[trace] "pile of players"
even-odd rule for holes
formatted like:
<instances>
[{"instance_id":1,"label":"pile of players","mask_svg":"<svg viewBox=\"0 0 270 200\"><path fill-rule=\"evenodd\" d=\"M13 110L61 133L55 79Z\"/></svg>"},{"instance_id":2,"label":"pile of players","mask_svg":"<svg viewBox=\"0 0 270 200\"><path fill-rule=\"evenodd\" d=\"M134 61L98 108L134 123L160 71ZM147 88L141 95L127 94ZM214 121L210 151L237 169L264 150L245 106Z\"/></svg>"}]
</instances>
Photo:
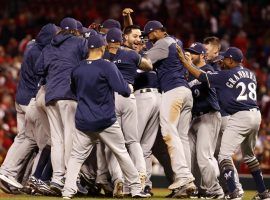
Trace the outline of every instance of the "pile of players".
<instances>
[{"instance_id":1,"label":"pile of players","mask_svg":"<svg viewBox=\"0 0 270 200\"><path fill-rule=\"evenodd\" d=\"M16 98L18 133L0 169L0 188L7 193L24 193L42 195L61 196L66 199L70 199L76 195L100 196L120 198L127 196L138 198L147 198L153 195L151 178L152 154L154 154L163 166L170 185L171 194L166 197L177 198L242 199L244 192L239 181L237 172L232 161L232 156L240 145L244 161L248 165L257 187L258 192L254 199L270 199L270 194L265 186L259 165L253 151L262 116L256 102L256 76L242 65L243 55L239 48L231 47L221 54L219 38L207 37L202 43L196 42L184 51L182 43L179 39L167 34L165 27L158 21L147 21L142 34L140 27L132 24L131 9L123 9L124 25L123 29L118 21L111 19L106 20L101 25L93 24L88 28L83 27L80 22L72 18L63 18L59 27L53 24L44 25L35 40L29 43L24 54Z\"/></svg>"}]
</instances>

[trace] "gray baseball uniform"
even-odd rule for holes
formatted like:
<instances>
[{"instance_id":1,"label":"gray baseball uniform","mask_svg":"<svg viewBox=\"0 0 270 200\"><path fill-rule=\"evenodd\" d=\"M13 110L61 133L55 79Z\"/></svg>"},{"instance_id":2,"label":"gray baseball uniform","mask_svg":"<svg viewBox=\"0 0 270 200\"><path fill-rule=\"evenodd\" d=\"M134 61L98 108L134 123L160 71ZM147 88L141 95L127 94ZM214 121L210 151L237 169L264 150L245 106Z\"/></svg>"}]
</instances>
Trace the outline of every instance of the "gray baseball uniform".
<instances>
[{"instance_id":1,"label":"gray baseball uniform","mask_svg":"<svg viewBox=\"0 0 270 200\"><path fill-rule=\"evenodd\" d=\"M160 101L161 95L156 88L146 88L144 89L136 90L134 94L135 94L137 106L138 120L138 132L142 149L143 151L144 157L146 164L146 169L147 175L145 185L149 185L152 189L152 183L150 179L152 172L152 161L151 157L152 153L152 148L156 138L158 129L159 127L159 115Z\"/></svg>"},{"instance_id":2,"label":"gray baseball uniform","mask_svg":"<svg viewBox=\"0 0 270 200\"><path fill-rule=\"evenodd\" d=\"M192 155L192 159L194 159L198 162L193 161L194 164L191 166L194 168L198 163L200 175L195 177L202 180L195 180L201 182L198 186L205 191L205 197L223 197L224 195L223 191L218 181L218 173L219 169L218 164L214 156L218 134L220 129L221 121L220 107L218 101L216 90L208 87L207 83L203 83L199 81L191 75L189 77L189 85L191 89L193 95L194 101L192 112L193 118L189 132L191 149ZM201 65L200 70L207 72L213 72L214 70L211 65L206 64L202 66ZM199 49L203 45L199 43L194 43L188 50ZM193 173L195 174L196 172L193 168Z\"/></svg>"},{"instance_id":3,"label":"gray baseball uniform","mask_svg":"<svg viewBox=\"0 0 270 200\"><path fill-rule=\"evenodd\" d=\"M72 147L72 141L73 135L75 131L75 114L77 102L72 100L57 100L54 105L50 105L47 107L47 111L51 134L51 154L53 170L53 174L52 181L60 185L64 185L63 184L62 180L65 174L65 169L67 165Z\"/></svg>"},{"instance_id":4,"label":"gray baseball uniform","mask_svg":"<svg viewBox=\"0 0 270 200\"><path fill-rule=\"evenodd\" d=\"M221 121L221 117L219 112L211 112L200 116L193 119L191 123L191 127L189 132L190 140L190 144L192 151L192 165L193 169L192 172L194 172L194 165L198 164L200 172L200 176L195 175L197 180L201 176L202 180L200 182L200 188L206 191L210 194L223 194L222 188L219 184L217 179L219 170L218 164L214 157L214 150L215 148ZM198 162L196 163L193 159Z\"/></svg>"},{"instance_id":5,"label":"gray baseball uniform","mask_svg":"<svg viewBox=\"0 0 270 200\"><path fill-rule=\"evenodd\" d=\"M138 126L137 111L136 102L134 94L132 94L127 98L123 97L117 93L115 93L115 106L117 119L123 132L126 143L127 148L129 152L131 158L134 163L135 166L139 173L146 174L146 167L142 149L139 142L140 139L138 133ZM109 155L105 157L111 162L115 162L117 160L114 158L109 158ZM122 173L118 172L114 172L119 175ZM121 179L123 177L121 176L117 178ZM112 164L112 166L116 166L114 165ZM113 157L112 153L111 156Z\"/></svg>"},{"instance_id":6,"label":"gray baseball uniform","mask_svg":"<svg viewBox=\"0 0 270 200\"><path fill-rule=\"evenodd\" d=\"M157 41L151 49L146 52L148 56L156 68L158 77L162 92L161 98L160 117L161 133L162 131L163 138L167 146L171 160L172 168L175 175L175 179L173 184L169 186L169 189L175 189L193 181L194 178L190 171L191 165L190 149L188 135L188 131L191 118L191 111L193 103L192 94L184 77L186 72L179 60L176 53L176 40L169 36Z\"/></svg>"},{"instance_id":7,"label":"gray baseball uniform","mask_svg":"<svg viewBox=\"0 0 270 200\"><path fill-rule=\"evenodd\" d=\"M101 132L89 133L86 134L79 131L76 131L73 144L71 155L68 163L67 170L66 180L65 185L63 191L63 196L72 196L76 193L77 189L76 180L82 164L89 155L93 147L93 143L98 139L105 143L112 151L116 157L119 163L120 163L121 169L131 189L132 194L140 193L142 189L140 184L139 175L130 158L125 146L125 141L120 127L118 122L116 122L112 125Z\"/></svg>"},{"instance_id":8,"label":"gray baseball uniform","mask_svg":"<svg viewBox=\"0 0 270 200\"><path fill-rule=\"evenodd\" d=\"M214 155L216 159L218 159L218 155L220 151L221 142L223 134L227 125L228 121L230 117L230 115L226 115L221 117L221 126L218 137L216 145L215 153ZM234 169L235 183L238 189L243 191L242 186L239 180L239 176L236 168L233 162L232 162ZM222 177L220 179L220 183L223 188L223 190L227 190L225 181Z\"/></svg>"},{"instance_id":9,"label":"gray baseball uniform","mask_svg":"<svg viewBox=\"0 0 270 200\"><path fill-rule=\"evenodd\" d=\"M9 176L16 177L17 174L10 173L10 171L14 171L15 172L23 166L19 165L21 166L14 166L15 160L17 160L16 158L18 147L24 145L28 145L24 143L23 142L25 138L25 114L27 106L25 106L15 103L15 105L17 113L17 127L18 133L13 143L9 149L5 159L0 169L0 174L5 174L3 175ZM12 167L13 165L13 169Z\"/></svg>"}]
</instances>

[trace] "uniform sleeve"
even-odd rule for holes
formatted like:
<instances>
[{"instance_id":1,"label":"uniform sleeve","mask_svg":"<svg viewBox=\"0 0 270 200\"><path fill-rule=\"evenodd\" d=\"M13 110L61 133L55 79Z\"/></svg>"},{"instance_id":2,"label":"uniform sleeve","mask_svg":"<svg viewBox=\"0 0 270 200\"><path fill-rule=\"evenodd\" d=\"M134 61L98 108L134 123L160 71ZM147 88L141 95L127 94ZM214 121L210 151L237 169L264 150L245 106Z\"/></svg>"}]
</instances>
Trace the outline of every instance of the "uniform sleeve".
<instances>
[{"instance_id":1,"label":"uniform sleeve","mask_svg":"<svg viewBox=\"0 0 270 200\"><path fill-rule=\"evenodd\" d=\"M106 74L109 84L115 92L117 92L121 95L125 97L129 97L131 92L129 87L127 83L124 79L121 73L118 69L116 65L112 63L110 63L110 65L106 68L109 68L105 70Z\"/></svg>"},{"instance_id":2,"label":"uniform sleeve","mask_svg":"<svg viewBox=\"0 0 270 200\"><path fill-rule=\"evenodd\" d=\"M157 41L152 48L147 51L146 53L147 57L151 60L152 64L153 64L160 60L164 59L168 57L169 51L168 45L166 41L161 39L162 40Z\"/></svg>"},{"instance_id":3,"label":"uniform sleeve","mask_svg":"<svg viewBox=\"0 0 270 200\"><path fill-rule=\"evenodd\" d=\"M220 71L218 72L205 72L201 73L201 74L198 79L199 81L203 82L207 82L209 87L212 88L219 88L224 85L224 79L225 81L227 76L226 73L224 71Z\"/></svg>"}]
</instances>

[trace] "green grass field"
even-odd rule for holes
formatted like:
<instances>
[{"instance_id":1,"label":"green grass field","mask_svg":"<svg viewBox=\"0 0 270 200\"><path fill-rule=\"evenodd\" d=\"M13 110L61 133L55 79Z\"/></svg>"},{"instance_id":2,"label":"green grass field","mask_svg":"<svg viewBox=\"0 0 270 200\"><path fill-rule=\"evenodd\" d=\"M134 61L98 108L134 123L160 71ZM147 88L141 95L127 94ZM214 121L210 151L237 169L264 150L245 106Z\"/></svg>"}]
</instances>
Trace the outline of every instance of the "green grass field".
<instances>
[{"instance_id":1,"label":"green grass field","mask_svg":"<svg viewBox=\"0 0 270 200\"><path fill-rule=\"evenodd\" d=\"M12 195L6 194L0 190L0 199L7 200L11 200L15 199L22 200L34 199L45 200L55 200L60 199L62 198L52 197L37 196L23 195ZM154 192L154 196L150 199L160 200L158 199L164 199L167 194L169 194L169 190L165 189L154 189L153 192ZM245 191L244 198L242 199L247 200L251 200L254 195L255 195L255 191ZM106 198L92 198L79 197L73 199L84 200L92 199L99 200L103 200Z\"/></svg>"}]
</instances>

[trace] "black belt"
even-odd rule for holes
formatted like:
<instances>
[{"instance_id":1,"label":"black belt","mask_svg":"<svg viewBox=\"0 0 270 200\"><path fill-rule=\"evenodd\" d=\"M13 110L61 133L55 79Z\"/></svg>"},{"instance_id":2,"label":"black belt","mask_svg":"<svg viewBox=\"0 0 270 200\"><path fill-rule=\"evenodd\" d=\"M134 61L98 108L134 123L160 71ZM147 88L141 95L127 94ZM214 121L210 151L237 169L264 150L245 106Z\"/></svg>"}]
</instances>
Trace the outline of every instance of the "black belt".
<instances>
[{"instance_id":1,"label":"black belt","mask_svg":"<svg viewBox=\"0 0 270 200\"><path fill-rule=\"evenodd\" d=\"M158 89L156 88L145 88L143 89L139 89L139 93L153 92L158 92Z\"/></svg>"},{"instance_id":2,"label":"black belt","mask_svg":"<svg viewBox=\"0 0 270 200\"><path fill-rule=\"evenodd\" d=\"M192 114L193 117L198 117L208 113L215 112L217 112L217 110L210 110L208 111L204 111Z\"/></svg>"}]
</instances>

